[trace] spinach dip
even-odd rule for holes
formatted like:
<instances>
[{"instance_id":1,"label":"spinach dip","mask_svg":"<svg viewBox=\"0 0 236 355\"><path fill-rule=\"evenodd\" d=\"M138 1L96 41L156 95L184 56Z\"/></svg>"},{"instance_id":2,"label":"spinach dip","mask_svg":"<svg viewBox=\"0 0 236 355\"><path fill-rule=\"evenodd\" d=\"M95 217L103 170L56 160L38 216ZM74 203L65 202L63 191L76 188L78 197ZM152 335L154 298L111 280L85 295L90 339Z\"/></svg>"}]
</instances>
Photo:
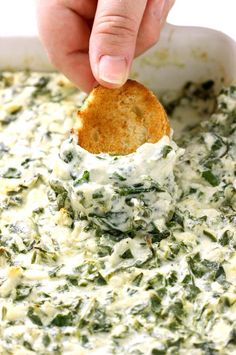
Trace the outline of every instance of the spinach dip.
<instances>
[{"instance_id":1,"label":"spinach dip","mask_svg":"<svg viewBox=\"0 0 236 355\"><path fill-rule=\"evenodd\" d=\"M61 355L111 354L158 355L170 354L213 355L236 354L236 87L224 88L216 99L211 81L199 84L188 83L176 97L169 93L161 98L172 120L175 133L174 138L163 137L157 144L145 144L128 156L94 155L83 150L77 143L76 133L69 133L76 124L76 113L86 97L60 75L23 72L1 72L0 77L0 354L7 355ZM201 118L193 122L191 115L193 108Z\"/></svg>"}]
</instances>

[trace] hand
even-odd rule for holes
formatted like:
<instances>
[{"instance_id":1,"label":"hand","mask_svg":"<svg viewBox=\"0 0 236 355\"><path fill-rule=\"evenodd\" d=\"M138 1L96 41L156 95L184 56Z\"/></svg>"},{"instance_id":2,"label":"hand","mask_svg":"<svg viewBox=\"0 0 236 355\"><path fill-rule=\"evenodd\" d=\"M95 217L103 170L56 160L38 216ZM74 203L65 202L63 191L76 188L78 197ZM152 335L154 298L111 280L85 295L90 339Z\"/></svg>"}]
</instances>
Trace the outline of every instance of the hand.
<instances>
[{"instance_id":1,"label":"hand","mask_svg":"<svg viewBox=\"0 0 236 355\"><path fill-rule=\"evenodd\" d=\"M88 92L98 83L110 88L120 87L125 83L128 77L134 57L144 52L158 41L161 29L175 0L38 0L38 15L39 31L43 42L47 50L50 59L57 69L61 71L73 82L83 90Z\"/></svg>"}]
</instances>

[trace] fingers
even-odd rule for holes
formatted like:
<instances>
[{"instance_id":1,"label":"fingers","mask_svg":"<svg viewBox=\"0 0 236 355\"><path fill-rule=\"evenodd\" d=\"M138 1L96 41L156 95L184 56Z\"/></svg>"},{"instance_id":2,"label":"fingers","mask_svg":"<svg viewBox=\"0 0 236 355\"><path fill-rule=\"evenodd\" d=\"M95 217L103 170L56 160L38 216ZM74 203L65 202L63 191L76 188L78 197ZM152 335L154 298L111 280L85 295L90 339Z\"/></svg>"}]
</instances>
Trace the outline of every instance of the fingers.
<instances>
[{"instance_id":1,"label":"fingers","mask_svg":"<svg viewBox=\"0 0 236 355\"><path fill-rule=\"evenodd\" d=\"M135 0L135 7L134 4L134 0L98 0L98 4L93 27L90 39L90 62L93 74L97 81L104 86L113 88L122 86L126 82L131 66L135 51L138 32L147 3L147 0Z\"/></svg>"},{"instance_id":2,"label":"fingers","mask_svg":"<svg viewBox=\"0 0 236 355\"><path fill-rule=\"evenodd\" d=\"M89 92L97 82L105 86L113 88L122 86L127 79L134 55L137 56L156 43L159 37L161 28L164 23L170 8L175 0L135 0L135 7L134 0L39 0L38 13L39 32L52 63L72 81L83 90Z\"/></svg>"},{"instance_id":3,"label":"fingers","mask_svg":"<svg viewBox=\"0 0 236 355\"><path fill-rule=\"evenodd\" d=\"M147 5L145 11L140 27L138 35L136 47L135 56L138 56L157 43L159 39L161 30L166 20L169 11L174 4L174 0L149 0Z\"/></svg>"},{"instance_id":4,"label":"fingers","mask_svg":"<svg viewBox=\"0 0 236 355\"><path fill-rule=\"evenodd\" d=\"M64 6L63 1L49 0L39 0L38 9L38 20L40 36L47 50L50 59L57 69L61 71L73 82L83 90L89 92L95 84L95 80L90 67L88 51L90 32L90 28L85 19L84 19L76 13L76 8L69 8ZM83 10L89 18L89 12L92 8L88 9L88 5ZM96 8L96 2L92 1L90 4L94 3L94 7ZM74 5L78 5L76 0ZM85 3L85 0L81 1Z\"/></svg>"}]
</instances>

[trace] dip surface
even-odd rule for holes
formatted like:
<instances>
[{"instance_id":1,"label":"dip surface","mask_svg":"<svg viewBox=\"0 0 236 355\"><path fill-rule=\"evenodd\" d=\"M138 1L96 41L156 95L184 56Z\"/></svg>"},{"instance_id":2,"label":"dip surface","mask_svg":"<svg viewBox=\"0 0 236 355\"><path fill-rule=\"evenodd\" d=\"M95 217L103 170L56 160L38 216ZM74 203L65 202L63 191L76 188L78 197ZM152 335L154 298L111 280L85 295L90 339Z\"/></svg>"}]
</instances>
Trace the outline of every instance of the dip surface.
<instances>
[{"instance_id":1,"label":"dip surface","mask_svg":"<svg viewBox=\"0 0 236 355\"><path fill-rule=\"evenodd\" d=\"M209 119L191 125L191 117L187 118L189 124L177 138L178 146L166 136L156 144L145 144L134 153L127 156L92 155L76 145L76 137L68 133L75 124L73 113L77 102L79 108L85 97L59 74L22 73L0 73L0 354L24 355L75 354L234 354L236 341L236 94L235 87L225 88L217 99L217 107ZM175 125L179 127L183 111L189 112L194 106L201 116L206 114L206 102L215 98L210 93L210 83L200 86L187 86L182 96L169 104Z\"/></svg>"}]
</instances>

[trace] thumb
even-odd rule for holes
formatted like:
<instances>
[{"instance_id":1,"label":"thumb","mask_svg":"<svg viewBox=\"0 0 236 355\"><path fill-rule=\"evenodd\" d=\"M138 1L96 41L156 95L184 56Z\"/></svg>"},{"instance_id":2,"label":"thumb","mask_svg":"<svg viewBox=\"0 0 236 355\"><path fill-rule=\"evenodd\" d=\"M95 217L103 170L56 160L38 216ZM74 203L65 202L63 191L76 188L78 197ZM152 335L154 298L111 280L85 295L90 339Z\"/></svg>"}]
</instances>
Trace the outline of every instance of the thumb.
<instances>
[{"instance_id":1,"label":"thumb","mask_svg":"<svg viewBox=\"0 0 236 355\"><path fill-rule=\"evenodd\" d=\"M90 38L90 62L93 74L97 81L104 86L114 88L122 86L126 81L128 77L135 51L137 37L139 29L146 6L147 0L133 0L98 0L98 3L92 31Z\"/></svg>"}]
</instances>

